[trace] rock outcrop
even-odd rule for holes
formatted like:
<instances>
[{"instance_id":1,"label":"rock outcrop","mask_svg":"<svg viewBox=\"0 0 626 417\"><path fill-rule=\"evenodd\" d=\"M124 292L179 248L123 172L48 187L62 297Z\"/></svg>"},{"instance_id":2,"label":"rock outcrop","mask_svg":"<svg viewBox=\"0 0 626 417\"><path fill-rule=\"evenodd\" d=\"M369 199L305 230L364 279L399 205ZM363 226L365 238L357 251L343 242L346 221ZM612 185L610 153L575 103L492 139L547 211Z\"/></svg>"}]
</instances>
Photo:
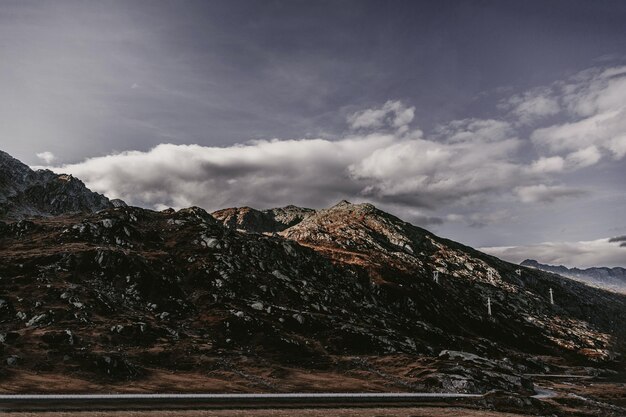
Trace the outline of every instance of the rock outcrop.
<instances>
[{"instance_id":1,"label":"rock outcrop","mask_svg":"<svg viewBox=\"0 0 626 417\"><path fill-rule=\"evenodd\" d=\"M229 208L216 211L211 214L226 226L233 229L254 233L277 233L297 224L315 213L314 209L303 208L292 205L288 206L264 210L257 210L249 207Z\"/></svg>"},{"instance_id":2,"label":"rock outcrop","mask_svg":"<svg viewBox=\"0 0 626 417\"><path fill-rule=\"evenodd\" d=\"M125 204L120 200L111 201L103 195L90 191L80 180L70 175L59 175L47 170L34 171L26 165L4 152L0 151L0 219L17 220L37 216L52 216L74 212L92 212Z\"/></svg>"}]
</instances>

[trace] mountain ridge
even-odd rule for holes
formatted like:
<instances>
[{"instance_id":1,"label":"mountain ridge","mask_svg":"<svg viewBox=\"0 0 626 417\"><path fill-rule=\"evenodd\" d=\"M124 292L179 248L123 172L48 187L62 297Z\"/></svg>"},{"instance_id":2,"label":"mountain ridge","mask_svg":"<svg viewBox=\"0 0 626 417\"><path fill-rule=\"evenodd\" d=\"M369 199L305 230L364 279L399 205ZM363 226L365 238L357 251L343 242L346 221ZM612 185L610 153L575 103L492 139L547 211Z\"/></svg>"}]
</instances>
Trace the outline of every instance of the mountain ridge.
<instances>
[{"instance_id":1,"label":"mountain ridge","mask_svg":"<svg viewBox=\"0 0 626 417\"><path fill-rule=\"evenodd\" d=\"M582 268L569 268L563 265L555 265L543 264L531 259L526 259L520 263L520 265L530 267L557 274L596 286L606 289L626 293L626 268L618 267L593 267L581 269Z\"/></svg>"},{"instance_id":2,"label":"mountain ridge","mask_svg":"<svg viewBox=\"0 0 626 417\"><path fill-rule=\"evenodd\" d=\"M228 227L254 233L278 233L298 223L314 213L316 210L290 205L263 210L259 210L246 206L221 209L211 213L211 215Z\"/></svg>"},{"instance_id":3,"label":"mountain ridge","mask_svg":"<svg viewBox=\"0 0 626 417\"><path fill-rule=\"evenodd\" d=\"M44 391L59 389L45 385L46 377L67 380L70 387L86 380L91 388L125 390L128 381L148 390L184 391L188 389L291 392L296 391L360 390L482 393L496 389L526 398L534 392L532 374L544 372L612 376L625 374L623 356L626 350L626 296L594 288L558 275L512 264L414 226L367 203L353 204L345 200L327 209L315 210L290 206L259 211L248 207L219 210L211 215L199 207L160 211L124 206L0 223L0 374L15 391L24 391L23 380Z\"/></svg>"},{"instance_id":4,"label":"mountain ridge","mask_svg":"<svg viewBox=\"0 0 626 417\"><path fill-rule=\"evenodd\" d=\"M103 195L93 192L87 188L83 182L73 176L64 174L56 174L49 170L34 170L8 154L0 150L0 219L17 220L35 216L53 216L73 212L92 212L125 204L122 200L110 200Z\"/></svg>"}]
</instances>

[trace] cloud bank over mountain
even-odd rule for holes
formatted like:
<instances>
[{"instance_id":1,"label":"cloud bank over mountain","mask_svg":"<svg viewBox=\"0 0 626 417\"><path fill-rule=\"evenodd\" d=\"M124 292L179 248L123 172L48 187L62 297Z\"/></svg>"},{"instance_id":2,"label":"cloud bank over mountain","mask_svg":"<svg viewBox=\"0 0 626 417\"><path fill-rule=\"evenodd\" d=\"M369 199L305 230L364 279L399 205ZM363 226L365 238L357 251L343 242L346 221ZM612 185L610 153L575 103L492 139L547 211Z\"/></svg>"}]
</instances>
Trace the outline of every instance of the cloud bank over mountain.
<instances>
[{"instance_id":1,"label":"cloud bank over mountain","mask_svg":"<svg viewBox=\"0 0 626 417\"><path fill-rule=\"evenodd\" d=\"M626 154L626 67L586 70L563 81L512 96L498 107L499 117L484 119L471 118L451 121L425 133L414 125L415 109L400 101L388 101L380 107L360 110L347 116L348 131L341 137L257 140L225 147L193 145L161 144L145 152L129 151L91 158L79 163L60 166L52 169L73 174L84 180L91 188L112 198L121 198L132 204L149 207L198 205L210 209L244 204L262 207L291 203L321 207L343 198L362 200L411 210L416 215L434 215L442 207L462 207L486 201L509 201L525 204L543 204L566 198L576 198L592 192L567 182L567 174L607 161L620 161ZM519 126L534 126L526 136ZM558 114L561 122L543 123ZM458 220L462 217L449 216L440 220Z\"/></svg>"}]
</instances>

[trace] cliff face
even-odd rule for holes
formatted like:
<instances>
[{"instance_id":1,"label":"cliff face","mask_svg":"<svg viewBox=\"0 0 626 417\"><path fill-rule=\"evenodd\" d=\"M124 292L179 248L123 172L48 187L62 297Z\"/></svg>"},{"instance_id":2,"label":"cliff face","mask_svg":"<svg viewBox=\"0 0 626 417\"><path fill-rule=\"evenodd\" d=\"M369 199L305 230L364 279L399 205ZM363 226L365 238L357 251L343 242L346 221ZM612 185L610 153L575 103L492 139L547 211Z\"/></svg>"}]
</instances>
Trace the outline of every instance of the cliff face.
<instances>
[{"instance_id":1,"label":"cliff face","mask_svg":"<svg viewBox=\"0 0 626 417\"><path fill-rule=\"evenodd\" d=\"M113 207L117 204L124 204L120 201L112 202L103 195L90 191L81 181L69 175L58 175L48 170L42 170L34 171L24 164L0 150L0 219L16 220L36 216L51 216L73 212L92 212Z\"/></svg>"}]
</instances>

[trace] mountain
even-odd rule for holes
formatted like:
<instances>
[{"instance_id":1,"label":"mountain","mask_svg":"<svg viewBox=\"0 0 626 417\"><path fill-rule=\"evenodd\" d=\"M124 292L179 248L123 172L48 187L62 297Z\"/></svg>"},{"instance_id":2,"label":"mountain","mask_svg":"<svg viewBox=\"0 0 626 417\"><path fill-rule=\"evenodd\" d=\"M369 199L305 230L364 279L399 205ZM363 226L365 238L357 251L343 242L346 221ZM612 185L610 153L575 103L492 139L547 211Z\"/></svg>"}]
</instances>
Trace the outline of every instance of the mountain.
<instances>
[{"instance_id":1,"label":"mountain","mask_svg":"<svg viewBox=\"0 0 626 417\"><path fill-rule=\"evenodd\" d=\"M0 375L2 392L150 391L162 392L426 391L430 392L491 393L480 406L546 415L570 415L574 405L590 415L623 408L605 397L624 398L618 380L624 376L626 296L594 288L552 273L511 264L407 223L368 204L353 204L343 201L327 209L313 210L291 206L267 210L232 208L210 214L200 208L157 211L125 206L0 222ZM602 378L602 385L552 384L540 374L572 374L588 378ZM533 399L536 384L563 392L558 401ZM18 164L11 176L33 175ZM592 403L580 398L591 394Z\"/></svg>"},{"instance_id":2,"label":"mountain","mask_svg":"<svg viewBox=\"0 0 626 417\"><path fill-rule=\"evenodd\" d=\"M626 293L626 268L616 267L611 268L607 267L595 267L583 269L575 268L568 268L562 265L556 266L552 265L542 264L535 260L526 259L521 264L521 265L542 270L543 271L550 272L574 279L595 286L606 289L623 293Z\"/></svg>"},{"instance_id":3,"label":"mountain","mask_svg":"<svg viewBox=\"0 0 626 417\"><path fill-rule=\"evenodd\" d=\"M210 214L227 227L239 230L256 233L276 233L284 230L300 222L315 213L315 210L290 205L283 207L264 210L257 210L249 207L229 208L216 211Z\"/></svg>"},{"instance_id":4,"label":"mountain","mask_svg":"<svg viewBox=\"0 0 626 417\"><path fill-rule=\"evenodd\" d=\"M496 388L521 394L532 392L532 382L524 373L561 372L569 366L585 365L585 372L614 372L622 353L626 298L531 268L516 273L517 266L441 238L368 205L343 202L329 209L319 210L277 236L243 232L226 227L200 208L158 212L130 207L0 224L0 341L6 361L2 369L10 387L60 374L72 386L83 380L96 387L113 386L129 379L155 390L163 377L174 391L187 388L183 380L203 381L205 391L225 389L234 377L238 381L237 390L293 390L364 389L481 392ZM549 304L548 289L554 289L556 304ZM492 317L487 314L488 298L492 307ZM439 271L438 282L433 281L433 271Z\"/></svg>"},{"instance_id":5,"label":"mountain","mask_svg":"<svg viewBox=\"0 0 626 417\"><path fill-rule=\"evenodd\" d=\"M68 175L59 175L47 170L32 170L26 165L4 152L0 151L0 219L7 219L16 220L36 216L51 216L73 212L92 212L116 206L124 203L120 200L111 201L102 195L91 191L78 179Z\"/></svg>"}]
</instances>

